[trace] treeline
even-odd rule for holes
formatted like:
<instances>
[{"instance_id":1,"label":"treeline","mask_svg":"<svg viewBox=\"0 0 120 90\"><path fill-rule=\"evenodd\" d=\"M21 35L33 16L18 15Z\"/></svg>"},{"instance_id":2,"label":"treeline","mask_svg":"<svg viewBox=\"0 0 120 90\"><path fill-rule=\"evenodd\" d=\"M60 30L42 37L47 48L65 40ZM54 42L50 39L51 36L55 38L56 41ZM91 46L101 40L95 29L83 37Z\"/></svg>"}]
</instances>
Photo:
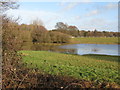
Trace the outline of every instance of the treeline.
<instances>
[{"instance_id":1,"label":"treeline","mask_svg":"<svg viewBox=\"0 0 120 90\"><path fill-rule=\"evenodd\" d=\"M76 37L119 37L120 36L120 32L115 32L101 31L97 31L96 29L93 31L87 30L89 31L84 30L80 30L75 26L71 26L70 24L70 26L66 24L65 24L62 22L58 22L55 27L57 29L51 30L54 31L60 32Z\"/></svg>"},{"instance_id":2,"label":"treeline","mask_svg":"<svg viewBox=\"0 0 120 90\"><path fill-rule=\"evenodd\" d=\"M20 25L16 24L15 23L16 27L19 27L19 33L21 33L23 42L41 43L68 43L70 42L70 38L75 37L119 37L120 35L120 33L118 32L113 32L101 31L93 30L95 31L90 31L80 30L75 26L70 26L61 22L56 23L56 24L55 28L57 29L52 30L48 30L42 25L41 21L37 20L35 20L29 25L24 24Z\"/></svg>"},{"instance_id":3,"label":"treeline","mask_svg":"<svg viewBox=\"0 0 120 90\"><path fill-rule=\"evenodd\" d=\"M12 20L9 23L10 26L11 24L11 28L14 28L18 30L14 30L10 32L13 32L15 34L19 34L20 38L23 44L23 46L25 46L24 43L29 42L34 44L35 43L68 43L70 42L70 38L75 37L119 37L120 35L120 33L118 32L111 32L103 31L101 32L96 30L92 31L79 30L76 26L70 26L61 22L56 23L56 24L55 28L57 29L52 30L48 30L43 26L45 25L42 25L41 21L37 20L34 20L31 24L27 25L28 24L22 24L20 25L16 22Z\"/></svg>"},{"instance_id":4,"label":"treeline","mask_svg":"<svg viewBox=\"0 0 120 90\"><path fill-rule=\"evenodd\" d=\"M23 24L19 25L16 21L12 20L9 20L9 24L8 21L6 21L8 26L8 23L10 27L15 29L13 30L14 29L10 29L13 31L9 31L13 33L13 34L17 34L18 37L19 35L19 41L22 41L23 45L25 44L23 43L30 42L34 44L35 43L68 43L70 42L70 38L75 37L119 37L120 35L120 33L118 32L109 32L103 31L101 32L96 30L92 31L79 30L76 26L69 26L61 22L58 22L55 27L57 29L52 30L48 30L40 23L42 22L38 20L34 20L31 24L27 25L28 24ZM5 24L4 22L4 25L6 28Z\"/></svg>"},{"instance_id":5,"label":"treeline","mask_svg":"<svg viewBox=\"0 0 120 90\"><path fill-rule=\"evenodd\" d=\"M68 43L69 41L69 36L66 34L60 32L54 31L48 31L44 26L36 24L31 24L29 25L23 24L21 25L17 25L19 26L20 32L22 35L23 42L27 42L40 43Z\"/></svg>"}]
</instances>

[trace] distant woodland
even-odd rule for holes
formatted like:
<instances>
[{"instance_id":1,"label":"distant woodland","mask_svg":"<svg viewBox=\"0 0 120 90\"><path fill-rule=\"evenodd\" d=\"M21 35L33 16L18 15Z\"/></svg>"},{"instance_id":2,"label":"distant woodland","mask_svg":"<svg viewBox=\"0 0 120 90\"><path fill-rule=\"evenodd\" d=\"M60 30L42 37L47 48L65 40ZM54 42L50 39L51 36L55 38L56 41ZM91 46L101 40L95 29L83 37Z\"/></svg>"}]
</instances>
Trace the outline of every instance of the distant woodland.
<instances>
[{"instance_id":1,"label":"distant woodland","mask_svg":"<svg viewBox=\"0 0 120 90\"><path fill-rule=\"evenodd\" d=\"M75 26L68 25L63 23L64 22L60 22L56 23L55 27L56 29L51 30L47 30L41 23L39 20L34 20L30 25L24 24L19 25L15 20L11 20L9 17L9 19L4 16L3 19L7 21L2 24L4 24L7 22L12 29L13 27L12 31L14 29L13 33L16 34L14 33L19 33L20 36L21 34L21 40L24 42L43 43L68 43L70 42L70 38L79 37L118 37L120 36L120 32L111 32L103 31L99 31L95 29L94 31L86 30L80 30ZM6 25L4 25L2 25L4 26Z\"/></svg>"}]
</instances>

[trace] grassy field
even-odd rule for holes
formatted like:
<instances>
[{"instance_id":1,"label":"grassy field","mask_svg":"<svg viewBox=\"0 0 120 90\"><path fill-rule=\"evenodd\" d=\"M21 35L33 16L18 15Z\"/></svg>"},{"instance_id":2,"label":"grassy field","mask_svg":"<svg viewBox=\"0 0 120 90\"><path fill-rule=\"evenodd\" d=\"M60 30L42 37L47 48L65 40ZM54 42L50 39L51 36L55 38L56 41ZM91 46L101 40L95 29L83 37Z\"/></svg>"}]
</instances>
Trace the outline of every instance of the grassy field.
<instances>
[{"instance_id":1,"label":"grassy field","mask_svg":"<svg viewBox=\"0 0 120 90\"><path fill-rule=\"evenodd\" d=\"M86 55L82 56L66 54L52 52L44 51L21 51L21 52L23 56L23 62L24 62L28 64L28 67L36 67L41 70L41 71L49 74L56 75L71 76L75 78L87 80L98 82L104 82L102 81L109 82L120 84L120 77L118 75L118 58L117 56L113 56L97 55Z\"/></svg>"},{"instance_id":2,"label":"grassy field","mask_svg":"<svg viewBox=\"0 0 120 90\"><path fill-rule=\"evenodd\" d=\"M118 37L82 37L78 38L73 38L71 39L71 43L83 43L96 44L120 44L119 39L118 41Z\"/></svg>"}]
</instances>

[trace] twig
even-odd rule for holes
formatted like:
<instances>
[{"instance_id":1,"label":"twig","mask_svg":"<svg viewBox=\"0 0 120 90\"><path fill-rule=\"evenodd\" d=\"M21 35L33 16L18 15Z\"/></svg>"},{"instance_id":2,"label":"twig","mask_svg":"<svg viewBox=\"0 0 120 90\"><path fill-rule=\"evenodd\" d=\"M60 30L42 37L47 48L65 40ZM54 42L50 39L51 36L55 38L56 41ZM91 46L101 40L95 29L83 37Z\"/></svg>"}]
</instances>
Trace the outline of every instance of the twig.
<instances>
[{"instance_id":1,"label":"twig","mask_svg":"<svg viewBox=\"0 0 120 90\"><path fill-rule=\"evenodd\" d=\"M69 86L73 85L77 85L82 86L81 84L77 83L72 83L70 84L63 89L67 89Z\"/></svg>"},{"instance_id":2,"label":"twig","mask_svg":"<svg viewBox=\"0 0 120 90\"><path fill-rule=\"evenodd\" d=\"M21 81L18 86L17 90L18 90L20 86L28 75L27 73L25 76Z\"/></svg>"}]
</instances>

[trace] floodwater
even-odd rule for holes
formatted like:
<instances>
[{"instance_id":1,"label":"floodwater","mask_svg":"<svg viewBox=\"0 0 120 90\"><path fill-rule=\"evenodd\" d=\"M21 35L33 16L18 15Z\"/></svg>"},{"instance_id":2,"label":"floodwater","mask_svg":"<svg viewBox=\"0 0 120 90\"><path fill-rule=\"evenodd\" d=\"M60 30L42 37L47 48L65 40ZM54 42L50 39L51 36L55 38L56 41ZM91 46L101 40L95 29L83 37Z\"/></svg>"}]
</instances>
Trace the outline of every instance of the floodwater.
<instances>
[{"instance_id":1,"label":"floodwater","mask_svg":"<svg viewBox=\"0 0 120 90\"><path fill-rule=\"evenodd\" d=\"M60 48L65 49L75 49L73 54L83 55L88 54L96 54L107 55L111 55L120 56L119 49L120 45L116 45L102 44L73 44L71 45L67 45L59 46Z\"/></svg>"}]
</instances>

